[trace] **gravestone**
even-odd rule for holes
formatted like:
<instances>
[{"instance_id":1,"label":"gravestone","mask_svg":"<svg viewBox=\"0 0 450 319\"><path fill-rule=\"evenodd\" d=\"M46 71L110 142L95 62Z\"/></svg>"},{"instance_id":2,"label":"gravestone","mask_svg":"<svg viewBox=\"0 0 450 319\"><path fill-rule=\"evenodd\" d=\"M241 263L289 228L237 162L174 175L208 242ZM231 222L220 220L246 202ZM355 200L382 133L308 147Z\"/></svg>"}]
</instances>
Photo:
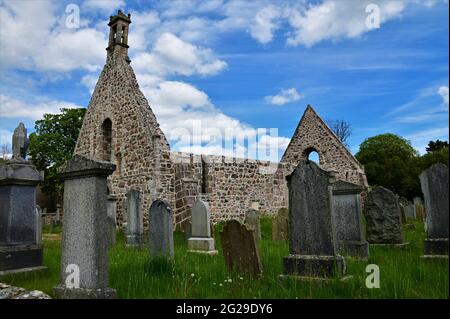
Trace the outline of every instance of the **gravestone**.
<instances>
[{"instance_id":1,"label":"gravestone","mask_svg":"<svg viewBox=\"0 0 450 319\"><path fill-rule=\"evenodd\" d=\"M248 211L247 212L245 216L245 224L247 228L248 229L254 231L255 237L257 240L261 240L261 229L260 222L259 211L255 210L256 209L252 209Z\"/></svg>"},{"instance_id":2,"label":"gravestone","mask_svg":"<svg viewBox=\"0 0 450 319\"><path fill-rule=\"evenodd\" d=\"M416 219L415 210L415 208L413 204L410 204L404 207L405 214L407 219Z\"/></svg>"},{"instance_id":3,"label":"gravestone","mask_svg":"<svg viewBox=\"0 0 450 319\"><path fill-rule=\"evenodd\" d=\"M278 212L272 221L272 240L275 241L288 241L289 235L289 213L287 208L283 208L278 211Z\"/></svg>"},{"instance_id":4,"label":"gravestone","mask_svg":"<svg viewBox=\"0 0 450 319\"><path fill-rule=\"evenodd\" d=\"M413 201L414 207L415 216L417 220L424 221L425 219L425 211L424 202L421 197L414 197Z\"/></svg>"},{"instance_id":5,"label":"gravestone","mask_svg":"<svg viewBox=\"0 0 450 319\"><path fill-rule=\"evenodd\" d=\"M113 195L108 195L107 200L107 215L109 231L109 236L110 242L109 240L110 245L115 245L116 241L116 236L117 216L117 197Z\"/></svg>"},{"instance_id":6,"label":"gravestone","mask_svg":"<svg viewBox=\"0 0 450 319\"><path fill-rule=\"evenodd\" d=\"M364 212L366 221L367 241L371 244L399 245L404 243L404 241L401 227L400 212L400 207L396 195L391 191L383 187L378 186L368 193L365 203Z\"/></svg>"},{"instance_id":7,"label":"gravestone","mask_svg":"<svg viewBox=\"0 0 450 319\"><path fill-rule=\"evenodd\" d=\"M59 285L54 288L56 296L62 299L89 299L116 298L116 291L108 286L108 249L109 243L107 221L107 177L114 172L116 166L108 162L98 162L76 154L72 159L65 163L60 170L64 185L64 209L62 239L61 272L61 280Z\"/></svg>"},{"instance_id":8,"label":"gravestone","mask_svg":"<svg viewBox=\"0 0 450 319\"><path fill-rule=\"evenodd\" d=\"M359 185L343 181L338 181L333 184L333 205L335 217L336 233L337 249L339 253L345 256L349 256L363 259L367 259L369 254L369 245L364 237L364 233L362 219L361 192L365 189Z\"/></svg>"},{"instance_id":9,"label":"gravestone","mask_svg":"<svg viewBox=\"0 0 450 319\"><path fill-rule=\"evenodd\" d=\"M336 245L332 192L333 174L324 170L312 161L301 160L291 175L287 176L289 195L289 250L290 254L283 259L283 276L289 276L314 278L339 277L345 275L346 269L344 258L336 253Z\"/></svg>"},{"instance_id":10,"label":"gravestone","mask_svg":"<svg viewBox=\"0 0 450 319\"><path fill-rule=\"evenodd\" d=\"M166 201L161 200L157 200L152 203L149 212L149 246L151 258L159 257L174 258L173 226L173 220L172 209Z\"/></svg>"},{"instance_id":11,"label":"gravestone","mask_svg":"<svg viewBox=\"0 0 450 319\"><path fill-rule=\"evenodd\" d=\"M221 240L225 261L228 271L235 271L241 273L245 273L254 276L262 275L263 270L257 244L253 231L248 229L246 226L235 220L229 220L225 224L221 233Z\"/></svg>"},{"instance_id":12,"label":"gravestone","mask_svg":"<svg viewBox=\"0 0 450 319\"><path fill-rule=\"evenodd\" d=\"M23 123L19 123L18 127L14 130L14 133L12 139L12 160L15 161L25 161L25 157L29 142L27 135L27 130L24 125Z\"/></svg>"},{"instance_id":13,"label":"gravestone","mask_svg":"<svg viewBox=\"0 0 450 319\"><path fill-rule=\"evenodd\" d=\"M126 240L127 246L136 247L141 247L145 244L143 233L143 216L142 212L140 208L140 194L138 190L130 190L127 194L126 198L127 208L127 231Z\"/></svg>"},{"instance_id":14,"label":"gravestone","mask_svg":"<svg viewBox=\"0 0 450 319\"><path fill-rule=\"evenodd\" d=\"M443 164L439 163L433 165L421 173L419 177L420 178L422 191L424 195L426 211L426 227L427 237L424 244L424 256L448 256L449 247L448 243L449 223L449 206L448 167Z\"/></svg>"},{"instance_id":15,"label":"gravestone","mask_svg":"<svg viewBox=\"0 0 450 319\"><path fill-rule=\"evenodd\" d=\"M56 223L60 223L61 219L61 205L59 204L57 204L56 207L55 221Z\"/></svg>"},{"instance_id":16,"label":"gravestone","mask_svg":"<svg viewBox=\"0 0 450 319\"><path fill-rule=\"evenodd\" d=\"M191 212L192 212L191 219L192 223L191 234L192 237L188 239L188 248L190 251L211 254L215 254L219 253L215 249L215 245L214 238L212 238L211 232L210 211L208 205L204 202L198 199L193 205Z\"/></svg>"},{"instance_id":17,"label":"gravestone","mask_svg":"<svg viewBox=\"0 0 450 319\"><path fill-rule=\"evenodd\" d=\"M402 225L406 224L407 220L405 212L405 207L400 201L399 203L400 215L401 223Z\"/></svg>"},{"instance_id":18,"label":"gravestone","mask_svg":"<svg viewBox=\"0 0 450 319\"><path fill-rule=\"evenodd\" d=\"M39 230L36 212L36 186L42 179L41 174L24 158L28 141L24 125L21 122L14 132L13 139L13 158L0 166L0 275L36 270L45 269L42 265L43 259L43 249L38 240Z\"/></svg>"}]
</instances>

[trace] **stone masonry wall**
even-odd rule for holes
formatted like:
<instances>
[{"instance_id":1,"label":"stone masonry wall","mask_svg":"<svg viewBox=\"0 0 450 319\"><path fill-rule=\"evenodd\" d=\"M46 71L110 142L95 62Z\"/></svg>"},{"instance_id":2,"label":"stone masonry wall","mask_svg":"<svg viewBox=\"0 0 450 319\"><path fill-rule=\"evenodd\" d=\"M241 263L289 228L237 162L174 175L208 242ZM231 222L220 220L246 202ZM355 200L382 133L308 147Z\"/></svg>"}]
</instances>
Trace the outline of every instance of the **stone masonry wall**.
<instances>
[{"instance_id":1,"label":"stone masonry wall","mask_svg":"<svg viewBox=\"0 0 450 319\"><path fill-rule=\"evenodd\" d=\"M347 181L367 187L368 186L363 166L357 160L350 152L340 141L334 133L323 121L317 114L312 107L308 105L291 141L282 158L281 162L285 164L288 168L286 173L289 174L295 167L301 159L306 160L311 152L315 151L319 154L320 164L324 169L335 172L336 179Z\"/></svg>"},{"instance_id":2,"label":"stone masonry wall","mask_svg":"<svg viewBox=\"0 0 450 319\"><path fill-rule=\"evenodd\" d=\"M134 73L128 61L125 47L117 46L114 51L108 54L106 63L93 93L76 146L75 153L99 160L108 160L117 165L117 170L108 178L108 185L110 193L116 195L118 199L117 205L118 223L122 224L126 219L126 193L131 189L141 190L141 206L147 221L148 210L154 199L161 198L168 200L171 205L175 205L175 200L173 182L173 165L170 159L169 145L146 99L140 90ZM109 145L105 146L108 141L104 138L103 124L108 118L112 123L112 137ZM105 148L110 148L111 158L105 158Z\"/></svg>"}]
</instances>

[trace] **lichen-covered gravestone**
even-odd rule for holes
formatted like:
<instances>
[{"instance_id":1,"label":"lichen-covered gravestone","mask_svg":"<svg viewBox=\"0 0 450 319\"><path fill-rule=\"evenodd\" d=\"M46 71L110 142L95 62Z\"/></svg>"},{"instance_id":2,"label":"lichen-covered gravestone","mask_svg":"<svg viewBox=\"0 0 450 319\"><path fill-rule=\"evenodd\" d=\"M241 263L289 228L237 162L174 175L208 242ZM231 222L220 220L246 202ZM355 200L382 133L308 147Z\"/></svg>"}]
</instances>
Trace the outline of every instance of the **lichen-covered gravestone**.
<instances>
[{"instance_id":1,"label":"lichen-covered gravestone","mask_svg":"<svg viewBox=\"0 0 450 319\"><path fill-rule=\"evenodd\" d=\"M289 229L288 231L289 225L289 213L287 208L283 208L278 211L278 212L272 221L272 240L275 241L287 241L289 237Z\"/></svg>"},{"instance_id":2,"label":"lichen-covered gravestone","mask_svg":"<svg viewBox=\"0 0 450 319\"><path fill-rule=\"evenodd\" d=\"M369 245L364 236L362 220L361 192L365 189L359 185L343 181L337 181L333 186L333 201L335 217L337 248L339 253L343 255L364 259L368 258L369 252Z\"/></svg>"},{"instance_id":3,"label":"lichen-covered gravestone","mask_svg":"<svg viewBox=\"0 0 450 319\"><path fill-rule=\"evenodd\" d=\"M376 187L368 194L365 202L364 213L366 220L367 241L371 244L399 245L404 244L403 234L401 228L400 207L396 195L390 190L380 186Z\"/></svg>"},{"instance_id":4,"label":"lichen-covered gravestone","mask_svg":"<svg viewBox=\"0 0 450 319\"><path fill-rule=\"evenodd\" d=\"M188 240L188 247L190 251L195 252L205 253L214 255L218 253L215 249L215 244L214 239L211 234L210 211L207 203L200 200L197 200L194 204L191 210L192 214L191 219L192 221L191 236Z\"/></svg>"},{"instance_id":5,"label":"lichen-covered gravestone","mask_svg":"<svg viewBox=\"0 0 450 319\"><path fill-rule=\"evenodd\" d=\"M429 257L448 256L449 247L448 243L449 225L449 206L448 167L443 164L439 163L433 165L421 173L420 178L422 191L424 195L426 211L426 227L427 237L424 244L424 255Z\"/></svg>"},{"instance_id":6,"label":"lichen-covered gravestone","mask_svg":"<svg viewBox=\"0 0 450 319\"><path fill-rule=\"evenodd\" d=\"M160 200L155 200L152 204L149 210L149 246L151 258L163 257L168 258L174 258L173 226L173 220L172 209L166 201Z\"/></svg>"},{"instance_id":7,"label":"lichen-covered gravestone","mask_svg":"<svg viewBox=\"0 0 450 319\"><path fill-rule=\"evenodd\" d=\"M245 216L245 224L247 228L248 229L253 231L256 239L261 241L261 230L259 212L258 210L252 208L252 209L247 212Z\"/></svg>"},{"instance_id":8,"label":"lichen-covered gravestone","mask_svg":"<svg viewBox=\"0 0 450 319\"><path fill-rule=\"evenodd\" d=\"M230 272L235 271L240 273L244 273L255 276L262 274L263 270L256 239L252 230L249 230L246 226L235 220L231 220L226 222L221 233L221 239L225 261L227 268Z\"/></svg>"},{"instance_id":9,"label":"lichen-covered gravestone","mask_svg":"<svg viewBox=\"0 0 450 319\"><path fill-rule=\"evenodd\" d=\"M143 216L140 205L140 194L138 190L131 189L127 194L126 200L127 206L127 229L126 242L127 246L134 247L141 247L144 245L143 226Z\"/></svg>"},{"instance_id":10,"label":"lichen-covered gravestone","mask_svg":"<svg viewBox=\"0 0 450 319\"><path fill-rule=\"evenodd\" d=\"M63 299L93 299L116 298L116 291L108 286L109 281L108 270L108 251L109 243L107 221L107 177L115 171L116 166L108 162L100 162L77 155L76 155L61 168L61 174L64 181L64 209L62 239L61 272L61 282L54 290L57 297Z\"/></svg>"},{"instance_id":11,"label":"lichen-covered gravestone","mask_svg":"<svg viewBox=\"0 0 450 319\"><path fill-rule=\"evenodd\" d=\"M290 254L283 259L283 276L307 277L322 278L326 277L343 276L346 270L344 258L336 253L335 227L333 218L332 185L334 178L332 174L324 170L312 161L301 160L291 175L287 177L289 193L289 223L290 231L289 250Z\"/></svg>"}]
</instances>

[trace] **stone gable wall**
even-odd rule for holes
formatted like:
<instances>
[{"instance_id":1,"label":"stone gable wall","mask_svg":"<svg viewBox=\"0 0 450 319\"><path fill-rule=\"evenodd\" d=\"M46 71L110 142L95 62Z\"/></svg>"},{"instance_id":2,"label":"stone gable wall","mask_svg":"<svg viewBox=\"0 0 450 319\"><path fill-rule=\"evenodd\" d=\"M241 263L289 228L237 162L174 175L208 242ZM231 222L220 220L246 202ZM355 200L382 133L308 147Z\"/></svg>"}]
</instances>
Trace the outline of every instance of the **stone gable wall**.
<instances>
[{"instance_id":1,"label":"stone gable wall","mask_svg":"<svg viewBox=\"0 0 450 319\"><path fill-rule=\"evenodd\" d=\"M354 157L340 141L330 128L328 127L310 106L308 106L281 161L289 168L287 173L293 170L300 160L306 160L311 151L315 151L319 154L320 160L320 166L327 170L334 171L336 175L336 179L347 181L367 187L368 186L363 166Z\"/></svg>"}]
</instances>

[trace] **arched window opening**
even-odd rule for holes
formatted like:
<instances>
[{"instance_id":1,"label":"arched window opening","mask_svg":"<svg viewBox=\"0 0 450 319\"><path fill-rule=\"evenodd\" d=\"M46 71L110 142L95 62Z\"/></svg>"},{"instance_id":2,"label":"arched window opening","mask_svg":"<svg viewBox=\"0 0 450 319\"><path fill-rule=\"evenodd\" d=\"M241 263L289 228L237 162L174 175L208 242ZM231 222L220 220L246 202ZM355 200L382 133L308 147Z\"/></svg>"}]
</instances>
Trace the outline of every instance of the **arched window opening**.
<instances>
[{"instance_id":1,"label":"arched window opening","mask_svg":"<svg viewBox=\"0 0 450 319\"><path fill-rule=\"evenodd\" d=\"M312 161L318 164L320 164L320 156L316 149L312 148L307 148L304 153L305 157L308 161Z\"/></svg>"},{"instance_id":2,"label":"arched window opening","mask_svg":"<svg viewBox=\"0 0 450 319\"><path fill-rule=\"evenodd\" d=\"M112 123L110 119L107 119L103 122L102 127L102 160L107 161L111 161L112 147Z\"/></svg>"}]
</instances>

